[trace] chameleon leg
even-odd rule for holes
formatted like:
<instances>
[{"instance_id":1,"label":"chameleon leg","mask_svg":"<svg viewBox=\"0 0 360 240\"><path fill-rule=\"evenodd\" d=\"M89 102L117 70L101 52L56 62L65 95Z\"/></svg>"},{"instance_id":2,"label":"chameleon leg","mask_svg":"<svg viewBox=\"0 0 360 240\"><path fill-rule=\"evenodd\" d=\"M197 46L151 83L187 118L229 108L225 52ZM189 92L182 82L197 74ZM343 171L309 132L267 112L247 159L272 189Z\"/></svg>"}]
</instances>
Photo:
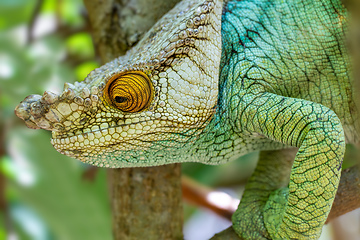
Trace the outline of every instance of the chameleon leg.
<instances>
[{"instance_id":1,"label":"chameleon leg","mask_svg":"<svg viewBox=\"0 0 360 240\"><path fill-rule=\"evenodd\" d=\"M259 160L256 169L248 181L238 209L233 215L234 223L234 228L238 229L237 232L241 232L241 236L245 239L269 239L270 237L265 227L263 219L263 210L269 197L272 192L280 188L288 186L291 167L294 159L296 149L292 148L290 149L286 149L270 151L260 151Z\"/></svg>"},{"instance_id":2,"label":"chameleon leg","mask_svg":"<svg viewBox=\"0 0 360 240\"><path fill-rule=\"evenodd\" d=\"M241 114L236 123L240 129L247 131L261 134L276 141L292 146L299 147L291 171L290 180L288 188L281 188L271 193L264 207L259 203L260 210L263 214L263 219L257 221L263 221L268 235L261 234L272 239L316 239L320 236L323 225L329 212L338 186L341 170L341 165L345 149L345 143L343 129L340 121L333 111L320 104L304 100L285 97L270 93L262 93L257 95L245 94L239 102L239 110ZM263 201L268 193L269 186L263 194L259 191L260 197L252 196L252 201ZM241 215L233 216L233 222L235 226ZM233 227L240 234L244 228ZM273 172L281 172L283 169L274 169ZM256 189L256 181L252 187ZM262 189L261 183L258 188Z\"/></svg>"}]
</instances>

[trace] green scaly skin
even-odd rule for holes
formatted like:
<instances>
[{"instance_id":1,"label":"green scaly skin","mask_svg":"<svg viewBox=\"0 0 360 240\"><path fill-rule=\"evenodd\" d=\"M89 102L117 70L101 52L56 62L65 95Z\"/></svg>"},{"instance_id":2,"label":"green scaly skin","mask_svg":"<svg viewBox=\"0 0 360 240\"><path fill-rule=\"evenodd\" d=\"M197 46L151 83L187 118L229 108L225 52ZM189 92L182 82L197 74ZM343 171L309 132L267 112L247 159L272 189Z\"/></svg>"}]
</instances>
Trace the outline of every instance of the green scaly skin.
<instances>
[{"instance_id":1,"label":"green scaly skin","mask_svg":"<svg viewBox=\"0 0 360 240\"><path fill-rule=\"evenodd\" d=\"M251 151L258 150L275 150L291 147L299 147L293 163L289 162L280 152L262 152L256 169L248 184L238 209L233 216L233 226L236 232L245 239L317 239L331 207L338 185L345 148L345 142L358 143L358 135L354 124L358 116L354 102L350 62L344 41L347 30L347 13L339 0L307 1L280 1L245 0L241 1L201 1L187 0L180 3L153 27L139 44L125 55L91 72L84 82L65 85L63 94L57 95L46 91L43 96L30 95L16 109L16 113L30 128L41 128L52 131L52 143L59 152L97 166L110 167L127 167L150 166L189 161L211 164L225 163ZM137 71L143 72L149 78L151 97L145 109L135 112L124 112L115 107L108 99L106 93L114 75L131 74Z\"/></svg>"}]
</instances>

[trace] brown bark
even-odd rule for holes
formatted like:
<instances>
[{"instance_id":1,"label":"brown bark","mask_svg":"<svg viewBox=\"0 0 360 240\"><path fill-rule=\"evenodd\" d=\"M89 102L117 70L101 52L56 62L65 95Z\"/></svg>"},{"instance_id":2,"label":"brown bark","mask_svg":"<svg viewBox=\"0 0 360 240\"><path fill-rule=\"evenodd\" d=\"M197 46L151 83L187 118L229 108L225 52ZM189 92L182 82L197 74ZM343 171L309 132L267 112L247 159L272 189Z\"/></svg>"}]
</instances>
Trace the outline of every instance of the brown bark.
<instances>
[{"instance_id":1,"label":"brown bark","mask_svg":"<svg viewBox=\"0 0 360 240\"><path fill-rule=\"evenodd\" d=\"M239 237L235 232L231 226L223 231L214 235L211 239L212 240L243 240L243 238Z\"/></svg>"},{"instance_id":2,"label":"brown bark","mask_svg":"<svg viewBox=\"0 0 360 240\"><path fill-rule=\"evenodd\" d=\"M337 193L330 213L328 217L327 222L331 221L331 220L355 209L360 208L360 172L359 165L343 170L342 175Z\"/></svg>"},{"instance_id":3,"label":"brown bark","mask_svg":"<svg viewBox=\"0 0 360 240\"><path fill-rule=\"evenodd\" d=\"M181 192L181 164L173 164L164 166L148 168L114 169L109 169L108 176L113 218L113 229L114 239L128 240L126 239L182 239L182 218L183 214ZM123 54L140 39L143 34L165 13L174 6L177 0L166 1L156 0L83 0L88 11L93 35L94 43L103 63L107 62Z\"/></svg>"},{"instance_id":4,"label":"brown bark","mask_svg":"<svg viewBox=\"0 0 360 240\"><path fill-rule=\"evenodd\" d=\"M143 34L155 24L157 20L175 6L175 4L181 0L168 0L164 1L158 0L85 0L84 2L89 14L90 21L92 26L94 43L103 62L107 62L123 54L140 40Z\"/></svg>"},{"instance_id":5,"label":"brown bark","mask_svg":"<svg viewBox=\"0 0 360 240\"><path fill-rule=\"evenodd\" d=\"M180 164L173 164L165 166L146 168L113 169L109 171L108 176L110 183L110 195L112 204L113 216L113 231L115 239L157 239L183 239L182 234L182 218L183 214L180 182L181 172Z\"/></svg>"}]
</instances>

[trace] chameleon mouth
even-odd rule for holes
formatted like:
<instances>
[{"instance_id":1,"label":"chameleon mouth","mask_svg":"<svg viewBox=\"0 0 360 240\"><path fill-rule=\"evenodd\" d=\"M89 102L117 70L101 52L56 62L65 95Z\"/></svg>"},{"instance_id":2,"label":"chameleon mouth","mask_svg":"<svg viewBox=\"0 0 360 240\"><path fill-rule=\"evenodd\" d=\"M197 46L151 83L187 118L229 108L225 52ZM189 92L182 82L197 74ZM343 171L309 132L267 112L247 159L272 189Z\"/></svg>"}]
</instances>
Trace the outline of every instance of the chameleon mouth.
<instances>
[{"instance_id":1,"label":"chameleon mouth","mask_svg":"<svg viewBox=\"0 0 360 240\"><path fill-rule=\"evenodd\" d=\"M110 127L93 131L79 133L75 135L69 136L59 136L57 132L53 132L51 142L57 150L73 150L81 148L90 148L103 147L111 145L118 145L125 144L125 142L131 143L131 141L135 141L144 140L141 142L152 141L155 139L154 134L159 132L160 129L156 130L157 125L146 127L142 129L136 129L135 125L131 124L132 125L125 125L113 127ZM169 133L173 132L176 130L171 131L167 130L166 132ZM148 132L152 129L154 130L150 133Z\"/></svg>"},{"instance_id":2,"label":"chameleon mouth","mask_svg":"<svg viewBox=\"0 0 360 240\"><path fill-rule=\"evenodd\" d=\"M89 148L102 147L115 144L119 144L135 137L139 137L139 131L133 127L135 125L131 124L132 125L124 125L112 127L101 128L101 126L96 126L97 130L92 129L88 129L88 131L70 135L61 135L57 132L53 132L51 142L56 149L62 149L73 150L81 148Z\"/></svg>"},{"instance_id":3,"label":"chameleon mouth","mask_svg":"<svg viewBox=\"0 0 360 240\"><path fill-rule=\"evenodd\" d=\"M108 151L112 149L111 151L124 151L135 150L146 151L157 142L161 142L159 146L163 145L165 147L171 145L171 142L175 144L184 144L191 138L197 135L203 128L196 125L191 126L186 132L179 133L179 127L175 126L171 124L167 125L163 125L154 123L151 126L147 125L140 129L139 126L142 122L135 124L127 124L95 130L90 130L87 132L80 132L76 134L64 136L54 131L52 133L51 143L58 152L81 160L82 156L97 155L104 151ZM164 142L168 142L165 145Z\"/></svg>"},{"instance_id":4,"label":"chameleon mouth","mask_svg":"<svg viewBox=\"0 0 360 240\"><path fill-rule=\"evenodd\" d=\"M100 130L77 134L72 136L60 137L53 134L51 141L52 144L57 151L63 154L82 160L82 158L92 157L97 156L102 154L102 152L109 151L109 146L112 146L113 149L126 151L137 148L135 146L131 147L131 142L138 141L137 139L128 140L131 136L130 131L124 131L124 128L130 128L127 126L119 127L114 127ZM144 146L143 142L141 146Z\"/></svg>"}]
</instances>

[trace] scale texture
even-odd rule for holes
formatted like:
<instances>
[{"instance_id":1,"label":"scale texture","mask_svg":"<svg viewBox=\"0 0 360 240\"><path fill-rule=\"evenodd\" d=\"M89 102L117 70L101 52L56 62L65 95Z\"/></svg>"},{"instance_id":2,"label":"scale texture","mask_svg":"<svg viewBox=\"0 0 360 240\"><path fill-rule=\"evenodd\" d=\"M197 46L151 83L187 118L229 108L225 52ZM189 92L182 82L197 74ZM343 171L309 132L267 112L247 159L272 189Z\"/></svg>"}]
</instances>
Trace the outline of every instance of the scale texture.
<instances>
[{"instance_id":1,"label":"scale texture","mask_svg":"<svg viewBox=\"0 0 360 240\"><path fill-rule=\"evenodd\" d=\"M329 212L338 186L346 142L358 144L359 139L355 123L359 115L354 102L351 66L345 43L347 31L347 12L339 0L316 0L271 1L259 0L225 1L212 0L204 1L184 0L160 20L128 54L93 70L83 82L66 83L61 94L46 92L42 95L29 95L17 107L15 112L30 128L52 130L52 143L59 152L93 165L112 168L153 166L181 162L199 162L207 164L221 164L235 159L249 152L259 150L277 150L292 147L299 148L294 161L290 163L274 151L273 155L261 154L257 167L247 186L242 201L233 217L233 226L236 232L245 239L317 239Z\"/></svg>"}]
</instances>

